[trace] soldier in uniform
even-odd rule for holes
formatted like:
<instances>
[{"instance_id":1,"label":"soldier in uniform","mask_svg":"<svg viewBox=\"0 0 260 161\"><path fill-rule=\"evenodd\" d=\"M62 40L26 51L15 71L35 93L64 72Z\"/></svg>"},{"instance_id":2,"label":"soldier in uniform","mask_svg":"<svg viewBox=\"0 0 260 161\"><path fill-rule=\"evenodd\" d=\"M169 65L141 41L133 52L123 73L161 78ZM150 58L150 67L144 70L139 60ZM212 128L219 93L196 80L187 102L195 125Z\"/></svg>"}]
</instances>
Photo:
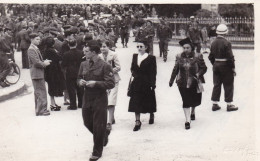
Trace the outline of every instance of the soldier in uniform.
<instances>
[{"instance_id":1,"label":"soldier in uniform","mask_svg":"<svg viewBox=\"0 0 260 161\"><path fill-rule=\"evenodd\" d=\"M0 86L4 88L4 87L8 87L9 85L4 82L5 79L9 72L10 72L11 68L9 64L8 57L6 53L10 52L10 50L9 46L5 43L5 39L2 36L3 29L0 26Z\"/></svg>"},{"instance_id":2,"label":"soldier in uniform","mask_svg":"<svg viewBox=\"0 0 260 161\"><path fill-rule=\"evenodd\" d=\"M20 47L22 51L22 68L26 68L29 69L29 63L28 58L27 51L30 45L30 37L29 39L30 30L26 30L27 26L25 25L21 28L24 28L17 34L19 35L18 40L20 40Z\"/></svg>"},{"instance_id":3,"label":"soldier in uniform","mask_svg":"<svg viewBox=\"0 0 260 161\"><path fill-rule=\"evenodd\" d=\"M153 55L153 39L155 35L154 27L153 26L151 21L149 19L146 23L145 29L146 33L147 33L145 39L146 37L149 49L149 54L152 55Z\"/></svg>"},{"instance_id":4,"label":"soldier in uniform","mask_svg":"<svg viewBox=\"0 0 260 161\"><path fill-rule=\"evenodd\" d=\"M172 36L172 32L169 26L167 26L165 21L164 20L160 20L160 23L157 28L157 38L159 39L159 43L160 57L163 55L163 59L165 63L167 60L168 45L168 41L170 40Z\"/></svg>"},{"instance_id":5,"label":"soldier in uniform","mask_svg":"<svg viewBox=\"0 0 260 161\"><path fill-rule=\"evenodd\" d=\"M96 161L102 156L103 148L108 142L108 132L106 132L107 116L107 106L108 104L107 91L105 90L114 88L115 84L112 67L99 57L98 55L100 52L100 45L96 40L92 40L87 43L87 45L84 49L86 53L86 61L81 63L78 75L78 83L80 86L84 86L85 89L83 99L82 113L84 124L93 135L94 144L93 151L92 155L89 160L92 161Z\"/></svg>"},{"instance_id":6,"label":"soldier in uniform","mask_svg":"<svg viewBox=\"0 0 260 161\"><path fill-rule=\"evenodd\" d=\"M120 30L121 42L123 46L124 49L126 47L127 49L127 45L129 38L129 34L127 20L126 20L124 15L122 15L122 19L120 23Z\"/></svg>"},{"instance_id":7,"label":"soldier in uniform","mask_svg":"<svg viewBox=\"0 0 260 161\"><path fill-rule=\"evenodd\" d=\"M227 111L235 111L239 109L232 104L233 99L234 87L234 76L236 75L235 68L235 61L234 56L232 50L231 43L223 37L228 33L228 27L224 24L220 24L217 28L216 32L218 36L217 37L213 42L211 46L209 57L208 57L213 66L213 81L214 85L211 99L213 102L212 110L215 111L220 110L221 108L218 104L218 103L220 99L221 91L221 87L223 83L225 94L225 101L227 104Z\"/></svg>"}]
</instances>

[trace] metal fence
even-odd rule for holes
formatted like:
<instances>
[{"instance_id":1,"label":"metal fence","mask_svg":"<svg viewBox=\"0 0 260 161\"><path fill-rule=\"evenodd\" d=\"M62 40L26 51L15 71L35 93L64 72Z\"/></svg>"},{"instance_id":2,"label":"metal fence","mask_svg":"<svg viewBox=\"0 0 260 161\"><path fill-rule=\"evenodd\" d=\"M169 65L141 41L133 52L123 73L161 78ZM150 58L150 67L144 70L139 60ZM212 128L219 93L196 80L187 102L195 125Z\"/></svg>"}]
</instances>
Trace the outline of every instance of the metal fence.
<instances>
[{"instance_id":1,"label":"metal fence","mask_svg":"<svg viewBox=\"0 0 260 161\"><path fill-rule=\"evenodd\" d=\"M250 42L250 43L254 42L254 18L250 17L243 17L227 18L229 17L223 18L220 17L216 18L196 18L195 20L199 22L199 27L201 28L205 26L209 31L210 26L216 25L216 28L218 24L223 23L227 24L229 31L227 37L227 39L233 42ZM166 20L169 24L175 36L175 38L180 39L185 37L190 24L191 24L190 18L167 18ZM156 27L159 23L159 18L150 18L148 17L147 19L151 20L154 24Z\"/></svg>"}]
</instances>

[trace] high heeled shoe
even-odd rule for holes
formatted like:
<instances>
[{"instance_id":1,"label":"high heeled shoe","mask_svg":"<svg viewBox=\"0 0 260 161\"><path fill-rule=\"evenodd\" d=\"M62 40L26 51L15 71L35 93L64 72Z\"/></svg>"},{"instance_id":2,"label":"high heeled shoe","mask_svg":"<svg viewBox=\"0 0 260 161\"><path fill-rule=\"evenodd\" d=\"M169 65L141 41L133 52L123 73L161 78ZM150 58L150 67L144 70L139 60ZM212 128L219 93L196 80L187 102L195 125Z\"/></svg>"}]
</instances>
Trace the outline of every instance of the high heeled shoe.
<instances>
[{"instance_id":1,"label":"high heeled shoe","mask_svg":"<svg viewBox=\"0 0 260 161\"><path fill-rule=\"evenodd\" d=\"M190 129L190 123L189 122L185 122L185 128L186 130Z\"/></svg>"},{"instance_id":2,"label":"high heeled shoe","mask_svg":"<svg viewBox=\"0 0 260 161\"><path fill-rule=\"evenodd\" d=\"M60 111L60 107L58 106L54 106L50 105L51 112L52 111Z\"/></svg>"},{"instance_id":3,"label":"high heeled shoe","mask_svg":"<svg viewBox=\"0 0 260 161\"><path fill-rule=\"evenodd\" d=\"M191 114L191 120L195 120L195 114Z\"/></svg>"},{"instance_id":4,"label":"high heeled shoe","mask_svg":"<svg viewBox=\"0 0 260 161\"><path fill-rule=\"evenodd\" d=\"M140 120L136 120L136 125L135 126L133 130L133 131L137 131L140 130L142 124ZM138 125L137 123L138 121L139 123Z\"/></svg>"}]
</instances>

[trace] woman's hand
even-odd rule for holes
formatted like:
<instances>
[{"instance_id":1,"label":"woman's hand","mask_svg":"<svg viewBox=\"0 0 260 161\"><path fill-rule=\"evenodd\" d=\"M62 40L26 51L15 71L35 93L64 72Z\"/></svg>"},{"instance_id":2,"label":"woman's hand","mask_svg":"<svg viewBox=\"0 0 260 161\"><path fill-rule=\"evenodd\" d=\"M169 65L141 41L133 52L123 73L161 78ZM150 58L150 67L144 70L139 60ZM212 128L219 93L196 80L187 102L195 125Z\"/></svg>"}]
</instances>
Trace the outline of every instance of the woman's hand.
<instances>
[{"instance_id":1,"label":"woman's hand","mask_svg":"<svg viewBox=\"0 0 260 161\"><path fill-rule=\"evenodd\" d=\"M83 86L88 82L82 79L79 80L79 85L82 86Z\"/></svg>"}]
</instances>

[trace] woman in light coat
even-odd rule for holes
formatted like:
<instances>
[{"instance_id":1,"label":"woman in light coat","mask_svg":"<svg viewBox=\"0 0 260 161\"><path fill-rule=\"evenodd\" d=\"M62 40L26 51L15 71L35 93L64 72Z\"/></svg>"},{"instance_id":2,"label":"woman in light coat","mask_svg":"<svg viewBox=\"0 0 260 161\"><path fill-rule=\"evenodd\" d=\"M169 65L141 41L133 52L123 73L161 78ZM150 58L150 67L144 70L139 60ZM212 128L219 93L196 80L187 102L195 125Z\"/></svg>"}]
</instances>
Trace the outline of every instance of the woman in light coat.
<instances>
[{"instance_id":1,"label":"woman in light coat","mask_svg":"<svg viewBox=\"0 0 260 161\"><path fill-rule=\"evenodd\" d=\"M120 62L119 62L117 54L109 49L110 43L109 41L104 41L102 42L101 43L101 54L99 54L100 57L111 65L113 69L115 81L115 87L112 89L108 91L108 118L107 129L110 130L112 129L112 124L116 123L115 122L114 113L117 100L118 87L119 85L120 77L118 73L121 69Z\"/></svg>"}]
</instances>

